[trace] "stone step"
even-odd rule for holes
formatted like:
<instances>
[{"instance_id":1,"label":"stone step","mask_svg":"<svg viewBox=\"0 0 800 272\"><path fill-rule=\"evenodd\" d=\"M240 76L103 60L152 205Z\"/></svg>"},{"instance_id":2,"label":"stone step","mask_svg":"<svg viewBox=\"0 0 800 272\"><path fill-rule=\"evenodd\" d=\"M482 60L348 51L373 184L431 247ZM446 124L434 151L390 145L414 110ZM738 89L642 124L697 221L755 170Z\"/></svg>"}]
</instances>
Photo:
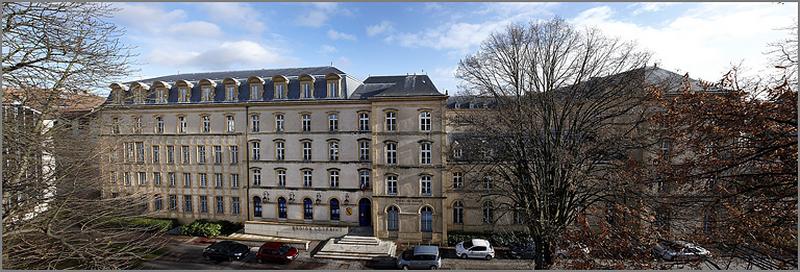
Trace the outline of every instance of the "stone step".
<instances>
[{"instance_id":1,"label":"stone step","mask_svg":"<svg viewBox=\"0 0 800 272\"><path fill-rule=\"evenodd\" d=\"M363 253L341 252L322 252L322 251L317 253L312 257L317 258L337 259L356 260L371 260L377 257L384 257L389 256L384 253Z\"/></svg>"},{"instance_id":2,"label":"stone step","mask_svg":"<svg viewBox=\"0 0 800 272\"><path fill-rule=\"evenodd\" d=\"M375 237L363 236L352 236L346 235L339 239L344 240L352 240L357 241L355 240L362 241L379 241L381 240Z\"/></svg>"},{"instance_id":3,"label":"stone step","mask_svg":"<svg viewBox=\"0 0 800 272\"><path fill-rule=\"evenodd\" d=\"M365 256L374 257L383 256L387 256L387 253L383 252L354 252L332 251L320 251L315 254L315 255L320 254L335 255L340 256Z\"/></svg>"},{"instance_id":4,"label":"stone step","mask_svg":"<svg viewBox=\"0 0 800 272\"><path fill-rule=\"evenodd\" d=\"M340 240L335 243L337 244L358 245L379 245L380 243L376 241L360 241L344 240Z\"/></svg>"}]
</instances>

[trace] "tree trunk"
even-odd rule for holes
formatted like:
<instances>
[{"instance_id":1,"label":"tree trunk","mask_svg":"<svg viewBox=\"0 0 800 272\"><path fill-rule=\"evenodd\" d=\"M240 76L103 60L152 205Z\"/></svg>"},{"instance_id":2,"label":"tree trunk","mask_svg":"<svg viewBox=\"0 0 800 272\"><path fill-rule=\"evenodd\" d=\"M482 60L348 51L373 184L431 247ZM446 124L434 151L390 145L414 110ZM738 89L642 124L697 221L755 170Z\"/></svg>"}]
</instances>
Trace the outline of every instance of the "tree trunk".
<instances>
[{"instance_id":1,"label":"tree trunk","mask_svg":"<svg viewBox=\"0 0 800 272\"><path fill-rule=\"evenodd\" d=\"M551 246L551 242L549 239L542 236L534 236L536 256L535 263L535 269L539 270L540 269L549 269L553 262Z\"/></svg>"}]
</instances>

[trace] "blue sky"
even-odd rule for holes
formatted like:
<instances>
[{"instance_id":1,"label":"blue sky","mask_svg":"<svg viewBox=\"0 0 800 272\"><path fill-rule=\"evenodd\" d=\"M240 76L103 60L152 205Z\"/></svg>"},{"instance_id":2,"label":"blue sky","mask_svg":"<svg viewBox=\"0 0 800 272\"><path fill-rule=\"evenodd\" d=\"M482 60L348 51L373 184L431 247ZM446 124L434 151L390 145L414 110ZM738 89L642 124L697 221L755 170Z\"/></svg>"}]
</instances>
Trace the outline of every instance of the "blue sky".
<instances>
[{"instance_id":1,"label":"blue sky","mask_svg":"<svg viewBox=\"0 0 800 272\"><path fill-rule=\"evenodd\" d=\"M500 30L509 23L551 18L557 16L579 26L597 27L607 35L637 41L642 48L652 51L659 66L678 72L689 72L692 77L710 80L718 79L732 64L742 63L753 72L767 68L767 63L762 54L769 43L786 37L786 32L779 29L796 23L797 3L468 3L114 3L120 10L111 20L126 29L125 42L136 47L136 73L129 80L179 73L333 65L359 79L372 75L427 73L441 91L456 92L458 81L453 75L459 60L479 47L481 41L491 32Z\"/></svg>"}]
</instances>

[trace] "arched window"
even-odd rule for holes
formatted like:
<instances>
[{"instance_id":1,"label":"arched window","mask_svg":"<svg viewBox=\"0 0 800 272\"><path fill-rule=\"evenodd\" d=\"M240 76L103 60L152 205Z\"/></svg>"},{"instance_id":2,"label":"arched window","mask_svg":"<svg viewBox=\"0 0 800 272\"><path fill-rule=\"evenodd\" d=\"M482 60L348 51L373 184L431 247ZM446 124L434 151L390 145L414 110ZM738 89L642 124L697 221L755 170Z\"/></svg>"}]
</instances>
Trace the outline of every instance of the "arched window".
<instances>
[{"instance_id":1,"label":"arched window","mask_svg":"<svg viewBox=\"0 0 800 272\"><path fill-rule=\"evenodd\" d=\"M330 220L333 221L339 221L340 219L340 214L339 201L335 198L330 200Z\"/></svg>"},{"instance_id":2,"label":"arched window","mask_svg":"<svg viewBox=\"0 0 800 272\"><path fill-rule=\"evenodd\" d=\"M278 200L278 215L279 219L286 219L287 217L287 210L286 199L282 197L279 197Z\"/></svg>"},{"instance_id":3,"label":"arched window","mask_svg":"<svg viewBox=\"0 0 800 272\"><path fill-rule=\"evenodd\" d=\"M428 206L426 206L421 209L420 214L420 222L421 232L432 232L432 217L433 209Z\"/></svg>"},{"instance_id":4,"label":"arched window","mask_svg":"<svg viewBox=\"0 0 800 272\"><path fill-rule=\"evenodd\" d=\"M303 201L304 213L304 219L307 220L313 220L313 203L311 199L307 198L306 197Z\"/></svg>"},{"instance_id":5,"label":"arched window","mask_svg":"<svg viewBox=\"0 0 800 272\"><path fill-rule=\"evenodd\" d=\"M399 229L399 209L395 206L390 206L387 210L387 230L390 231L398 231Z\"/></svg>"},{"instance_id":6,"label":"arched window","mask_svg":"<svg viewBox=\"0 0 800 272\"><path fill-rule=\"evenodd\" d=\"M261 198L257 196L254 196L253 199L253 203L254 207L253 212L254 210L254 217L262 217L262 209Z\"/></svg>"},{"instance_id":7,"label":"arched window","mask_svg":"<svg viewBox=\"0 0 800 272\"><path fill-rule=\"evenodd\" d=\"M453 205L453 223L456 224L463 224L464 209L463 204L461 201L456 201Z\"/></svg>"},{"instance_id":8,"label":"arched window","mask_svg":"<svg viewBox=\"0 0 800 272\"><path fill-rule=\"evenodd\" d=\"M493 221L493 207L492 202L488 201L483 203L483 209L482 207L483 213L483 223L486 224L491 224Z\"/></svg>"}]
</instances>

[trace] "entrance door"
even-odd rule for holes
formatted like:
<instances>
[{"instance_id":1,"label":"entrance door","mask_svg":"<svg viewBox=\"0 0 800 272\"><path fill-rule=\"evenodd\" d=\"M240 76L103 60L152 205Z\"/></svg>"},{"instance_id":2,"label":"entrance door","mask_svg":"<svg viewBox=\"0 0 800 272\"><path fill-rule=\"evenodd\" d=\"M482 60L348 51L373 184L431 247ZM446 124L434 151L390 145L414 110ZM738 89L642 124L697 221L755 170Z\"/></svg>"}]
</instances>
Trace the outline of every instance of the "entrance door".
<instances>
[{"instance_id":1,"label":"entrance door","mask_svg":"<svg viewBox=\"0 0 800 272\"><path fill-rule=\"evenodd\" d=\"M362 226L371 226L371 204L370 200L366 198L362 198L359 202L359 225Z\"/></svg>"}]
</instances>

